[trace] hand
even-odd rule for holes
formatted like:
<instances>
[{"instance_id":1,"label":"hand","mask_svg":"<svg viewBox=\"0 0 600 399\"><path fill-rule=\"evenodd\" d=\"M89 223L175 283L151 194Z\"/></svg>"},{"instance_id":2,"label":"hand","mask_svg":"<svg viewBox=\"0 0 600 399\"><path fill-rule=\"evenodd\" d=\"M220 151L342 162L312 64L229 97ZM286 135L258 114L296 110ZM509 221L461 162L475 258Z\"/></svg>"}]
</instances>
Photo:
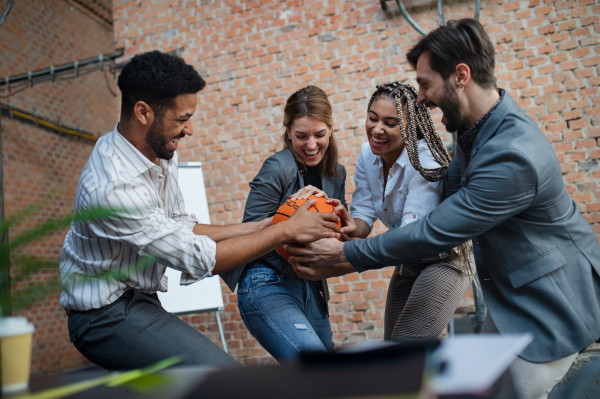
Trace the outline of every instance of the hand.
<instances>
[{"instance_id":1,"label":"hand","mask_svg":"<svg viewBox=\"0 0 600 399\"><path fill-rule=\"evenodd\" d=\"M345 207L342 205L340 200L336 199L327 199L326 202L334 206L334 213L339 216L341 220L342 226L341 232L343 236L345 241L349 241L361 238L359 229L355 221L347 211Z\"/></svg>"},{"instance_id":2,"label":"hand","mask_svg":"<svg viewBox=\"0 0 600 399\"><path fill-rule=\"evenodd\" d=\"M273 217L269 217L257 222L256 223L256 230L254 231L259 231L265 228L270 226L272 223Z\"/></svg>"},{"instance_id":3,"label":"hand","mask_svg":"<svg viewBox=\"0 0 600 399\"><path fill-rule=\"evenodd\" d=\"M333 277L337 277L357 271L349 263L343 264L339 264L332 266L328 267L314 268L302 266L301 264L294 262L290 262L294 270L296 275L300 278L305 279L312 281L317 281Z\"/></svg>"},{"instance_id":4,"label":"hand","mask_svg":"<svg viewBox=\"0 0 600 399\"><path fill-rule=\"evenodd\" d=\"M316 200L305 201L305 203L297 209L288 221L282 223L290 223L289 230L293 232L293 240L299 243L309 243L324 238L334 238L339 239L341 235L340 229L336 224L339 220L338 216L332 213L321 213L308 211L308 207L313 206Z\"/></svg>"},{"instance_id":5,"label":"hand","mask_svg":"<svg viewBox=\"0 0 600 399\"><path fill-rule=\"evenodd\" d=\"M288 261L298 263L305 267L323 267L332 266L341 263L347 263L348 261L344 253L343 247L343 243L336 239L326 238L307 244L304 248L285 245L284 249L292 254Z\"/></svg>"},{"instance_id":6,"label":"hand","mask_svg":"<svg viewBox=\"0 0 600 399\"><path fill-rule=\"evenodd\" d=\"M316 196L314 197L319 197L328 198L327 194L323 191L311 185L307 185L289 197L293 200L307 198L312 195Z\"/></svg>"}]
</instances>

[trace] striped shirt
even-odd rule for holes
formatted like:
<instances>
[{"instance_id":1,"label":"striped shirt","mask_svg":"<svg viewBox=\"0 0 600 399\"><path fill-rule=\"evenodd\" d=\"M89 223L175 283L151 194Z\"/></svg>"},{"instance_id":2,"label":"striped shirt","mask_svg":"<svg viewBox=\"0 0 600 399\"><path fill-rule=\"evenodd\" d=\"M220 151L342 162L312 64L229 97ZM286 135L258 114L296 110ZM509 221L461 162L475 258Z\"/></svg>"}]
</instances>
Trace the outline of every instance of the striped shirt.
<instances>
[{"instance_id":1,"label":"striped shirt","mask_svg":"<svg viewBox=\"0 0 600 399\"><path fill-rule=\"evenodd\" d=\"M186 214L183 200L178 184L178 171L177 154L170 160L161 160L159 166L149 160L118 132L116 126L114 131L105 135L99 139L80 177L75 199L75 213L96 208L118 210L116 215L72 224L64 243L60 261L60 268L63 290L60 296L60 305L65 308L83 311L102 307L111 304L121 296L124 291L132 289L149 294L167 290L167 278L164 274L166 266L182 271L181 284L186 285L210 276L215 264L216 243L208 237L195 235L192 230L197 221L196 216Z\"/></svg>"}]
</instances>

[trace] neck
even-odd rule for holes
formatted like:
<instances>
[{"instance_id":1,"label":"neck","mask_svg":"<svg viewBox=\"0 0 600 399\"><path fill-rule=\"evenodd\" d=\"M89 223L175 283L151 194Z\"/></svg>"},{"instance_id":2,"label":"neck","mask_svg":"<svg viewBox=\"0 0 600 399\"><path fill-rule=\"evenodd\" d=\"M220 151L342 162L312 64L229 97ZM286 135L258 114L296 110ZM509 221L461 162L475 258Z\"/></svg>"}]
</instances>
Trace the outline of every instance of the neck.
<instances>
[{"instance_id":1,"label":"neck","mask_svg":"<svg viewBox=\"0 0 600 399\"><path fill-rule=\"evenodd\" d=\"M144 129L139 126L131 126L131 123L124 123L120 121L117 127L118 132L149 160L154 163L158 165L159 161L154 153L148 146L145 140L145 134Z\"/></svg>"},{"instance_id":2,"label":"neck","mask_svg":"<svg viewBox=\"0 0 600 399\"><path fill-rule=\"evenodd\" d=\"M463 123L465 128L467 129L471 127L480 119L497 103L500 98L497 88L484 89L475 84L465 86L462 108L467 111L463 113Z\"/></svg>"},{"instance_id":3,"label":"neck","mask_svg":"<svg viewBox=\"0 0 600 399\"><path fill-rule=\"evenodd\" d=\"M389 169L397 160L401 154L404 147L404 145L402 145L396 150L387 154L382 155L383 164L386 169Z\"/></svg>"}]
</instances>

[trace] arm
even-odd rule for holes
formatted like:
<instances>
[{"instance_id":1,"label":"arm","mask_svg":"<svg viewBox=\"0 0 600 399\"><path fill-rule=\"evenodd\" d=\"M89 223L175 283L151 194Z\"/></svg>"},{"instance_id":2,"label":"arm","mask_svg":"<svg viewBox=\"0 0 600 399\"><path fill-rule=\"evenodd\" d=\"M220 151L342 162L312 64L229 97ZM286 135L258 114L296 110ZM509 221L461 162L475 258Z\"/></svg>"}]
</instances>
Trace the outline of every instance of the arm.
<instances>
[{"instance_id":1,"label":"arm","mask_svg":"<svg viewBox=\"0 0 600 399\"><path fill-rule=\"evenodd\" d=\"M282 163L277 154L266 159L258 174L250 183L250 191L246 203L243 219L244 222L257 222L262 220L266 217L273 216L279 207L285 193L291 183L293 173L289 172L290 166Z\"/></svg>"},{"instance_id":2,"label":"arm","mask_svg":"<svg viewBox=\"0 0 600 399\"><path fill-rule=\"evenodd\" d=\"M216 242L220 242L227 239L253 233L261 230L271 225L272 217L269 217L257 222L249 222L231 225L214 225L196 224L193 228L194 234L207 236Z\"/></svg>"},{"instance_id":3,"label":"arm","mask_svg":"<svg viewBox=\"0 0 600 399\"><path fill-rule=\"evenodd\" d=\"M358 272L371 269L415 261L442 252L459 245L471 238L479 235L528 208L534 199L537 192L537 176L535 168L523 154L513 150L491 152L479 157L476 164L472 164L468 184L443 202L437 208L424 218L416 222L375 237L343 243L328 239L309 244L306 248L289 248L296 256L289 258L306 266L329 266L349 261Z\"/></svg>"},{"instance_id":4,"label":"arm","mask_svg":"<svg viewBox=\"0 0 600 399\"><path fill-rule=\"evenodd\" d=\"M314 199L305 202L289 219L249 235L228 239L217 244L216 263L212 273L217 274L237 267L261 256L273 250L284 243L293 240L300 243L308 243L326 237L339 237L339 229L334 223L339 219L333 214L311 212L307 209L314 204Z\"/></svg>"},{"instance_id":5,"label":"arm","mask_svg":"<svg viewBox=\"0 0 600 399\"><path fill-rule=\"evenodd\" d=\"M446 171L446 175L443 180L443 199L448 198L459 190L461 186L461 177L460 164L458 158L459 158L456 153Z\"/></svg>"},{"instance_id":6,"label":"arm","mask_svg":"<svg viewBox=\"0 0 600 399\"><path fill-rule=\"evenodd\" d=\"M480 154L479 159L472 164L467 185L441 203L439 207L419 221L379 236L363 240L346 243L343 249L347 258L357 270L362 271L383 266L410 262L440 253L463 243L473 237L480 235L530 206L537 192L537 175L534 167L526 156L515 150L504 150Z\"/></svg>"}]
</instances>

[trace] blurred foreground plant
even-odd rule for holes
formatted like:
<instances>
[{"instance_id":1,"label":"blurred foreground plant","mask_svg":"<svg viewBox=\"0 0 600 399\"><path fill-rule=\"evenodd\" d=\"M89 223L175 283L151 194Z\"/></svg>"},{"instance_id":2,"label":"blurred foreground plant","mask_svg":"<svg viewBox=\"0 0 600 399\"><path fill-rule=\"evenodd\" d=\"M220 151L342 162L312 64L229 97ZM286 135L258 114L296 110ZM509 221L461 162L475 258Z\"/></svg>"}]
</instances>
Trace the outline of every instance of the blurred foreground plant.
<instances>
[{"instance_id":1,"label":"blurred foreground plant","mask_svg":"<svg viewBox=\"0 0 600 399\"><path fill-rule=\"evenodd\" d=\"M11 269L19 271L18 276L19 282L44 271L53 271L46 279L30 281L23 287L18 289L11 295L1 295L0 307L4 309L12 304L12 312L18 312L23 310L28 306L43 301L49 296L59 294L62 288L59 270L59 259L33 255L25 253L24 247L53 233L71 226L72 222L76 224L116 216L124 210L106 209L97 208L95 209L81 211L74 215L69 213L57 218L48 218L37 226L27 230L10 239L8 244L0 245L0 259L7 259L10 253L14 254L11 259ZM40 201L28 206L14 216L0 223L0 229L11 229L15 226L37 216L40 212L50 201L48 197ZM117 273L113 272L106 272L101 274L102 278L111 279L123 279L154 262L155 258L147 257L137 264L129 266L125 271ZM11 299L11 303L5 303Z\"/></svg>"}]
</instances>

